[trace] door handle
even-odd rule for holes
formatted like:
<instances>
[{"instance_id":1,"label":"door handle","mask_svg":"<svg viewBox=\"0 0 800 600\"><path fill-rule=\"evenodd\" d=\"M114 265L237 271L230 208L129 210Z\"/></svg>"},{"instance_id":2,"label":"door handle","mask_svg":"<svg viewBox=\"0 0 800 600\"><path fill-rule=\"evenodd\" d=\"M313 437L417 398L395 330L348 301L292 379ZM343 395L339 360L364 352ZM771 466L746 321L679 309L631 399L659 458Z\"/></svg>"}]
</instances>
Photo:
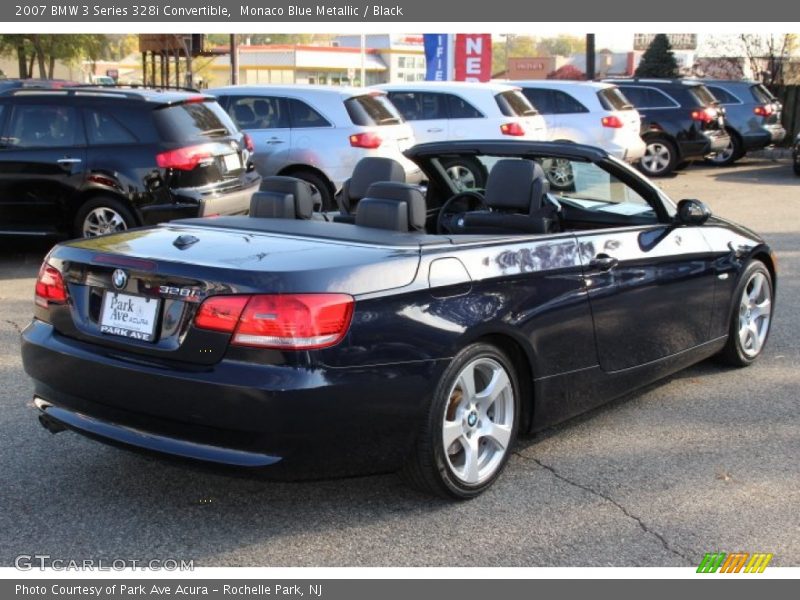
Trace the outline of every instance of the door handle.
<instances>
[{"instance_id":1,"label":"door handle","mask_svg":"<svg viewBox=\"0 0 800 600\"><path fill-rule=\"evenodd\" d=\"M426 130L428 131L426 132L434 133L438 133L443 131L443 128L431 128Z\"/></svg>"},{"instance_id":2,"label":"door handle","mask_svg":"<svg viewBox=\"0 0 800 600\"><path fill-rule=\"evenodd\" d=\"M285 142L279 138L275 137L268 139L266 143L269 144L281 144Z\"/></svg>"},{"instance_id":3,"label":"door handle","mask_svg":"<svg viewBox=\"0 0 800 600\"><path fill-rule=\"evenodd\" d=\"M617 258L601 253L590 260L589 265L591 267L603 271L608 271L614 268L619 262Z\"/></svg>"},{"instance_id":4,"label":"door handle","mask_svg":"<svg viewBox=\"0 0 800 600\"><path fill-rule=\"evenodd\" d=\"M78 158L72 158L66 157L64 158L59 159L56 161L59 165L66 166L82 163L82 160Z\"/></svg>"}]
</instances>

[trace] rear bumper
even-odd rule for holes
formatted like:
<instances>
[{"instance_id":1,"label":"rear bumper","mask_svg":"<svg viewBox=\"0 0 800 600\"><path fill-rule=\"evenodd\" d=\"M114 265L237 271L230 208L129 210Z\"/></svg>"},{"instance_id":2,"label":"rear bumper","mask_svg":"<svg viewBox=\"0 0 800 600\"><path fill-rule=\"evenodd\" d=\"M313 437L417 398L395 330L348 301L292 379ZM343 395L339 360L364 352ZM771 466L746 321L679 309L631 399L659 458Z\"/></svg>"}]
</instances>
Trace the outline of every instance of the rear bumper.
<instances>
[{"instance_id":1,"label":"rear bumper","mask_svg":"<svg viewBox=\"0 0 800 600\"><path fill-rule=\"evenodd\" d=\"M775 144L782 142L786 136L786 131L781 124L769 125L765 126L756 132L752 132L742 135L743 146L745 150L757 150Z\"/></svg>"},{"instance_id":2,"label":"rear bumper","mask_svg":"<svg viewBox=\"0 0 800 600\"><path fill-rule=\"evenodd\" d=\"M607 144L604 149L613 156L619 159L633 164L644 156L646 149L646 144L640 137L636 140L631 140L630 143L620 144Z\"/></svg>"},{"instance_id":3,"label":"rear bumper","mask_svg":"<svg viewBox=\"0 0 800 600\"><path fill-rule=\"evenodd\" d=\"M401 363L365 368L308 368L248 363L224 359L212 367L173 369L132 358L57 334L50 324L35 320L23 332L22 355L25 371L34 379L34 392L46 414L69 428L102 441L137 449L230 465L261 468L282 479L389 471L400 467L411 450L414 434L429 405L433 387L448 361Z\"/></svg>"},{"instance_id":4,"label":"rear bumper","mask_svg":"<svg viewBox=\"0 0 800 600\"><path fill-rule=\"evenodd\" d=\"M730 143L730 137L728 133L723 130L703 132L708 141L708 147L707 152L710 153L719 152L725 149Z\"/></svg>"},{"instance_id":5,"label":"rear bumper","mask_svg":"<svg viewBox=\"0 0 800 600\"><path fill-rule=\"evenodd\" d=\"M246 214L249 209L251 195L258 191L261 179L256 173L247 173L241 180L239 185L234 185L227 188L191 189L180 189L172 190L170 196L172 201L168 203L149 205L141 208L145 225L155 224L175 219L215 215L231 215Z\"/></svg>"}]
</instances>

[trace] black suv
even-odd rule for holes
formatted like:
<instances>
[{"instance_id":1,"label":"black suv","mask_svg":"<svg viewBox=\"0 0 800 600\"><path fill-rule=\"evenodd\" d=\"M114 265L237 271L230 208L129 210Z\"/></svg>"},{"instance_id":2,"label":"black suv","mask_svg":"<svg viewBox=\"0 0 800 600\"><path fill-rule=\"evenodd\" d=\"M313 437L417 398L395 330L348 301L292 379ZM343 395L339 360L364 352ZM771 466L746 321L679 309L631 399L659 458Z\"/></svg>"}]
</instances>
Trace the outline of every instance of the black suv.
<instances>
[{"instance_id":1,"label":"black suv","mask_svg":"<svg viewBox=\"0 0 800 600\"><path fill-rule=\"evenodd\" d=\"M646 144L646 153L639 163L640 169L649 176L664 176L687 165L691 160L702 159L708 154L721 151L729 145L730 139L726 130L725 111L705 86L697 81L674 79L616 79L606 81L616 84L639 112L642 119L641 135Z\"/></svg>"},{"instance_id":2,"label":"black suv","mask_svg":"<svg viewBox=\"0 0 800 600\"><path fill-rule=\"evenodd\" d=\"M59 90L18 89L0 97L0 234L94 236L183 217L245 213L260 181L250 159L251 143L210 95L145 89L71 88Z\"/></svg>"}]
</instances>

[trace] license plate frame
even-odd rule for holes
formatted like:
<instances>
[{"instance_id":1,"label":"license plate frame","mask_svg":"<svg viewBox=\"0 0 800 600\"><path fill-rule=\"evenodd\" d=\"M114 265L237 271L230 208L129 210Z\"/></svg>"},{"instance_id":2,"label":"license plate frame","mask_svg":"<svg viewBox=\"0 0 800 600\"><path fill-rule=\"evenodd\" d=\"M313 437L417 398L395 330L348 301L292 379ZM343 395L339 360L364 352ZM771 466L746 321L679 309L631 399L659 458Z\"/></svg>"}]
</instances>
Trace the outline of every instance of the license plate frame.
<instances>
[{"instance_id":1,"label":"license plate frame","mask_svg":"<svg viewBox=\"0 0 800 600\"><path fill-rule=\"evenodd\" d=\"M226 172L229 172L239 170L242 168L242 162L241 158L238 153L231 153L229 154L225 154L222 156L225 169Z\"/></svg>"},{"instance_id":2,"label":"license plate frame","mask_svg":"<svg viewBox=\"0 0 800 600\"><path fill-rule=\"evenodd\" d=\"M160 305L160 299L108 290L103 293L99 320L99 324L101 333L117 337L149 342L154 341Z\"/></svg>"}]
</instances>

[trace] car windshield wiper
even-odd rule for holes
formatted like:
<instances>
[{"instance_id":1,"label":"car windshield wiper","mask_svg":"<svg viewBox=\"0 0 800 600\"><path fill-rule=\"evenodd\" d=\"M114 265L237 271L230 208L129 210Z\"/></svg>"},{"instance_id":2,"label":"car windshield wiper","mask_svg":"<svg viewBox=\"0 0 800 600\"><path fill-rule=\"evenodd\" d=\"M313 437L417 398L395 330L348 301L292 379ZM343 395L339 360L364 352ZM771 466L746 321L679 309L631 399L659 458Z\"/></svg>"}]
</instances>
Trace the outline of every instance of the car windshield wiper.
<instances>
[{"instance_id":1,"label":"car windshield wiper","mask_svg":"<svg viewBox=\"0 0 800 600\"><path fill-rule=\"evenodd\" d=\"M397 117L387 117L376 121L380 125L391 123L395 123L399 124L403 122L402 121L401 119Z\"/></svg>"}]
</instances>

